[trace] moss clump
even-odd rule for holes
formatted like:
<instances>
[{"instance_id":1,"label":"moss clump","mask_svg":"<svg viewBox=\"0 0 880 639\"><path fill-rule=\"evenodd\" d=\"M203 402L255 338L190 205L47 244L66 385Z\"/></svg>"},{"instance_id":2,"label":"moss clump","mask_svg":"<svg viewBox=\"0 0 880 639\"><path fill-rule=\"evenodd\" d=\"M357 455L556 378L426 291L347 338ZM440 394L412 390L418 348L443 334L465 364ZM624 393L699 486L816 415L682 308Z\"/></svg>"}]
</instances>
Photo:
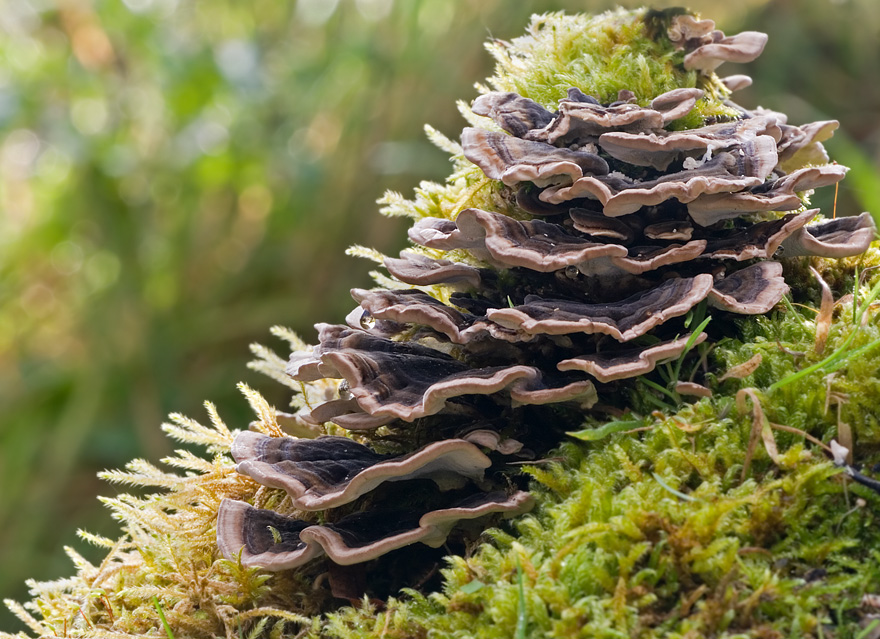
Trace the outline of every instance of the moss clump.
<instances>
[{"instance_id":1,"label":"moss clump","mask_svg":"<svg viewBox=\"0 0 880 639\"><path fill-rule=\"evenodd\" d=\"M536 101L552 110L570 87L576 87L605 103L615 101L620 90L632 90L639 100L646 100L672 89L697 86L697 72L682 69L683 53L673 50L663 29L648 36L644 20L646 10L632 11L619 9L596 16L555 13L534 16L525 35L506 42L489 42L486 47L497 61L494 75L488 79L489 85L496 91L512 91Z\"/></svg>"},{"instance_id":2,"label":"moss clump","mask_svg":"<svg viewBox=\"0 0 880 639\"><path fill-rule=\"evenodd\" d=\"M495 74L487 80L493 90L515 92L553 110L570 87L575 87L605 103L616 101L620 90L632 91L640 105L646 106L653 97L674 89L698 87L707 91L707 99L701 101L693 113L677 125L683 128L698 127L706 117L734 114L722 104L729 93L714 75L701 75L683 68L684 52L672 47L664 26L675 11L659 12L643 9L632 11L617 9L597 16L554 13L533 16L526 35L508 42L492 41L485 46L496 60Z\"/></svg>"}]
</instances>

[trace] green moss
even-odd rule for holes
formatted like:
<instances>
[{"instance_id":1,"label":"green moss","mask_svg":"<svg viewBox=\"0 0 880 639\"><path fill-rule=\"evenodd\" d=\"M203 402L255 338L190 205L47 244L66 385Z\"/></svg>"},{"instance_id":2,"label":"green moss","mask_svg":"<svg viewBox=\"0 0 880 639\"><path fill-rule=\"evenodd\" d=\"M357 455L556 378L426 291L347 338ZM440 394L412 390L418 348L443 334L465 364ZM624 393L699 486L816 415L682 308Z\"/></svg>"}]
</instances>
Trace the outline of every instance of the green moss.
<instances>
[{"instance_id":1,"label":"green moss","mask_svg":"<svg viewBox=\"0 0 880 639\"><path fill-rule=\"evenodd\" d=\"M677 125L682 129L701 125L704 118L728 116L733 113L721 103L729 94L713 74L701 75L694 71L686 71L683 66L684 53L671 45L661 20L645 24L646 9L633 11L618 9L597 16L551 13L533 16L526 35L508 42L492 41L486 47L496 60L495 74L487 81L494 90L516 92L554 110L569 88L576 87L606 103L616 101L619 91L628 90L634 93L639 104L646 105L656 96L673 89L698 87L707 91L706 99L700 101L693 114Z\"/></svg>"},{"instance_id":2,"label":"green moss","mask_svg":"<svg viewBox=\"0 0 880 639\"><path fill-rule=\"evenodd\" d=\"M564 98L569 87L576 87L604 102L615 101L620 90L632 90L641 102L674 88L697 86L697 73L682 70L683 54L674 50L663 32L655 38L646 37L644 18L645 10L629 11L620 9L595 16L554 13L534 16L525 36L513 39L510 43L492 41L486 47L497 61L495 73L488 81L492 88L499 91L513 91L553 109L560 98Z\"/></svg>"}]
</instances>

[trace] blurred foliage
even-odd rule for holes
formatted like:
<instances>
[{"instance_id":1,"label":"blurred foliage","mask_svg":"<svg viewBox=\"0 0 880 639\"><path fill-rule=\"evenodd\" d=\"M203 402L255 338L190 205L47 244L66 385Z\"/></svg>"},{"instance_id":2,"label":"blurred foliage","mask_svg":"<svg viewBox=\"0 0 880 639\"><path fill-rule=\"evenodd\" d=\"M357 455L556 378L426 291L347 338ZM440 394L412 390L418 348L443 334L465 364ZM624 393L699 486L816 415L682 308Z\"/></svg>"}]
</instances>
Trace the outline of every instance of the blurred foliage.
<instances>
[{"instance_id":1,"label":"blurred foliage","mask_svg":"<svg viewBox=\"0 0 880 639\"><path fill-rule=\"evenodd\" d=\"M490 59L479 44L488 36L518 36L532 11L601 11L613 3L584 0L336 0L180 2L176 0L0 0L0 427L0 595L22 599L24 578L48 579L69 571L61 544L74 543L77 526L105 533L115 528L93 496L109 488L97 485L94 472L140 456L155 460L171 452L157 426L171 410L195 415L204 398L216 402L232 428L246 426L249 410L234 388L240 378L260 388L280 407L288 402L282 392L245 369L248 342L265 339L270 325L284 323L312 339L312 321L339 321L350 306L346 289L367 284L367 266L342 254L353 241L392 253L404 245L402 226L377 215L374 202L386 188L408 192L421 179L442 179L448 171L445 157L424 140L423 122L451 134L462 127L452 101L475 94L469 82L490 74ZM789 113L794 123L830 117L840 119L843 127L827 145L834 158L854 169L840 187L839 212L880 211L880 6L873 0L751 0L719 6L709 0L691 3L729 32L750 28L771 33L766 53L746 69L756 84L736 98ZM822 193L815 202L828 207L834 194ZM19 626L3 611L0 627Z\"/></svg>"}]
</instances>

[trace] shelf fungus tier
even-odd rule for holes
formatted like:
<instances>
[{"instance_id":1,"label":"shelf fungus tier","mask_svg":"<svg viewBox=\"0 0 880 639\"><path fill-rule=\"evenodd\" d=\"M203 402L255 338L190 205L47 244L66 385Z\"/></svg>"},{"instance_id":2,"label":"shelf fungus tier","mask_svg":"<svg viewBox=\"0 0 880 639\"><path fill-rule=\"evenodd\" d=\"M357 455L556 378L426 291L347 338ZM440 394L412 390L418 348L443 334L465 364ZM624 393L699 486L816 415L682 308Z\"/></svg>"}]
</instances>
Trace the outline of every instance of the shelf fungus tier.
<instances>
[{"instance_id":1,"label":"shelf fungus tier","mask_svg":"<svg viewBox=\"0 0 880 639\"><path fill-rule=\"evenodd\" d=\"M425 511L414 509L383 509L352 513L335 522L319 525L265 509L258 509L244 502L228 499L222 500L218 516L218 547L225 557L237 559L245 566L255 566L274 571L295 568L324 555L339 566L367 562L391 551L419 542L432 547L442 546L453 527L459 522L483 518L496 514L511 516L524 512L533 506L533 497L526 492L518 491L510 495L503 492L480 493L453 500L442 507Z\"/></svg>"},{"instance_id":2,"label":"shelf fungus tier","mask_svg":"<svg viewBox=\"0 0 880 639\"><path fill-rule=\"evenodd\" d=\"M826 220L804 205L811 190L839 183L848 169L829 162L822 144L838 128L835 120L791 125L783 113L738 107L727 95L752 83L747 76L714 77L713 70L725 61L750 62L762 52L767 36L753 31L727 37L709 21L682 14L671 19L664 33L697 84L642 97L624 89L609 103L571 86L553 105L508 91L485 92L473 102L471 125L462 131L453 199L411 207L418 217L407 233L413 246L384 262L389 288L351 290L357 305L340 324L318 324L318 344L291 355L286 373L303 384L329 379L331 391L302 418L311 424L335 423L374 446L383 437L410 452L389 456L342 436L304 440L240 433L233 447L238 472L269 488L286 491L283 514L229 499L221 505L217 539L225 556L273 570L295 567L322 555L339 564L363 562L410 543L440 546L458 521L524 512L533 499L517 488L505 455L545 454L568 425L581 425L585 412L627 394L629 383L718 336L714 323L701 320L771 312L789 290L782 261L801 256L844 257L864 253L876 235L870 214ZM665 380L671 393L699 398L712 392L696 380ZM330 510L320 526L307 513Z\"/></svg>"},{"instance_id":3,"label":"shelf fungus tier","mask_svg":"<svg viewBox=\"0 0 880 639\"><path fill-rule=\"evenodd\" d=\"M443 488L461 488L469 480L480 481L491 460L475 445L463 439L452 439L435 442L409 454L397 456L377 454L366 446L344 437L323 436L313 440L271 436L248 431L237 434L231 451L237 463L236 470L265 486L285 490L291 498L294 508L305 511L314 511L337 507L351 502L385 482L398 482L427 477Z\"/></svg>"},{"instance_id":4,"label":"shelf fungus tier","mask_svg":"<svg viewBox=\"0 0 880 639\"><path fill-rule=\"evenodd\" d=\"M274 571L294 568L322 556L342 565L368 561L391 551L418 542L434 547L442 545L458 522L487 519L493 515L510 516L524 512L534 504L531 496L523 491L487 488L485 473L493 463L487 453L503 457L520 451L521 443L501 437L496 431L481 429L459 438L436 441L404 455L384 455L346 437L324 436L313 439L274 437L250 431L238 433L231 448L237 471L265 487L283 490L289 500L288 514L259 508L238 500L224 499L220 507L217 528L218 546L224 556L248 566L258 566ZM371 510L327 516L321 525L297 515L315 511L339 512L339 508L353 503L370 494ZM425 479L435 488L425 488ZM388 488L378 496L380 486Z\"/></svg>"},{"instance_id":5,"label":"shelf fungus tier","mask_svg":"<svg viewBox=\"0 0 880 639\"><path fill-rule=\"evenodd\" d=\"M765 261L717 275L702 272L690 277L667 277L625 298L595 303L528 293L518 304L506 296L503 304L494 304L489 297L454 295L448 305L419 290L353 290L353 295L361 304L349 317L350 326L319 324L319 343L312 351L292 356L288 371L295 380L340 379L349 397L327 402L311 411L314 421L329 420L352 430L367 429L397 420L408 422L436 414L479 416L476 398L487 397L496 411L527 405L572 402L583 408L592 406L598 400L597 385L648 373L659 363L682 356L687 341L683 318L703 302L732 313L749 314L768 312L787 291L779 262ZM573 361L592 361L589 366L572 366ZM655 341L637 342L637 338L652 335Z\"/></svg>"}]
</instances>

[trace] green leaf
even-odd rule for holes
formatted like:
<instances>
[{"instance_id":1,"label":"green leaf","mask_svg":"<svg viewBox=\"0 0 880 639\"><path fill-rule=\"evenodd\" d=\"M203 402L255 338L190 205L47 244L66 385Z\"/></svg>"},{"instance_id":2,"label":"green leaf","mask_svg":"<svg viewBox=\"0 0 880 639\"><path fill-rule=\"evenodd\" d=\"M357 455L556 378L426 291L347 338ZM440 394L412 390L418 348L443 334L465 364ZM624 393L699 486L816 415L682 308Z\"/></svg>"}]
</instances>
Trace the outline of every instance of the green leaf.
<instances>
[{"instance_id":1,"label":"green leaf","mask_svg":"<svg viewBox=\"0 0 880 639\"><path fill-rule=\"evenodd\" d=\"M518 596L518 605L517 622L515 634L516 639L526 639L527 619L527 615L524 588L523 573L519 557L517 557L517 574Z\"/></svg>"},{"instance_id":2,"label":"green leaf","mask_svg":"<svg viewBox=\"0 0 880 639\"><path fill-rule=\"evenodd\" d=\"M599 428L590 428L575 432L567 432L568 435L584 441L598 441L616 433L634 429L644 425L642 420L616 420L608 422Z\"/></svg>"},{"instance_id":3,"label":"green leaf","mask_svg":"<svg viewBox=\"0 0 880 639\"><path fill-rule=\"evenodd\" d=\"M168 639L175 639L174 635L167 621L160 603L157 596L154 595L152 598L153 604L158 613L160 619Z\"/></svg>"},{"instance_id":4,"label":"green leaf","mask_svg":"<svg viewBox=\"0 0 880 639\"><path fill-rule=\"evenodd\" d=\"M460 587L459 591L465 594L472 594L482 589L485 585L484 583L478 580L474 580Z\"/></svg>"}]
</instances>

